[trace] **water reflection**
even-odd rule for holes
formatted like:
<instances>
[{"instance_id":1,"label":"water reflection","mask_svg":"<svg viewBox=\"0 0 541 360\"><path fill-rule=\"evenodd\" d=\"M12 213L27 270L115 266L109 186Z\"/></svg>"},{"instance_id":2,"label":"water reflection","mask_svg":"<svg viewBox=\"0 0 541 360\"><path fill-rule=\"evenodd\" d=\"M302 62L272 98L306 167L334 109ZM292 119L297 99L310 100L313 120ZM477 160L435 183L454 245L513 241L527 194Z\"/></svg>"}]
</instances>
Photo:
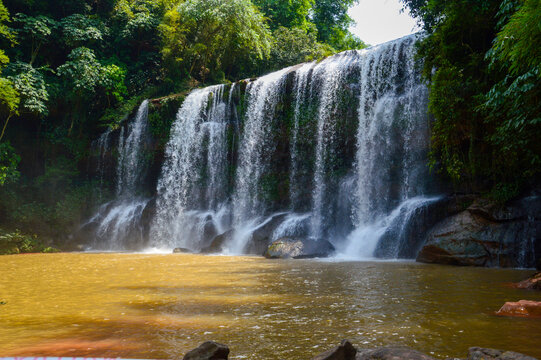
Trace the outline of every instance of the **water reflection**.
<instances>
[{"instance_id":1,"label":"water reflection","mask_svg":"<svg viewBox=\"0 0 541 360\"><path fill-rule=\"evenodd\" d=\"M231 346L233 358L297 359L308 358L346 338L363 348L395 344L406 345L439 357L464 356L471 345L502 348L541 357L538 341L541 335L541 321L495 317L493 313L506 301L523 299L541 300L541 294L513 289L502 284L529 276L529 271L461 268L393 262L364 262L274 261L250 257L120 254L52 254L44 255L5 256L0 263L0 300L7 302L0 307L0 355L30 355L153 358L176 358L209 338Z\"/></svg>"}]
</instances>

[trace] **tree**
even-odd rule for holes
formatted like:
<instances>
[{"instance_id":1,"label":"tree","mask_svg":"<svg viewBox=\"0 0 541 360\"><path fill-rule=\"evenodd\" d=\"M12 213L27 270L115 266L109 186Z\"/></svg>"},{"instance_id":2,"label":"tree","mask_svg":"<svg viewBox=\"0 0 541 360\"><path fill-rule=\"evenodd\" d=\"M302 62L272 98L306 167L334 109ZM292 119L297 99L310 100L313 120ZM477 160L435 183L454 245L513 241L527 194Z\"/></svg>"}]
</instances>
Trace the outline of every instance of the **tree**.
<instances>
[{"instance_id":1,"label":"tree","mask_svg":"<svg viewBox=\"0 0 541 360\"><path fill-rule=\"evenodd\" d=\"M16 90L12 81L0 75L0 104L2 113L7 114L0 135L0 142L2 139L10 119L17 112L20 100L18 91ZM15 43L15 38L13 34L7 26L6 23L10 21L9 12L1 0L0 1L0 37L12 47ZM4 69L8 64L10 60L3 49L0 49L0 73L1 75Z\"/></svg>"},{"instance_id":2,"label":"tree","mask_svg":"<svg viewBox=\"0 0 541 360\"><path fill-rule=\"evenodd\" d=\"M313 8L312 20L317 28L319 41L330 45L338 51L350 49L352 45L357 45L362 46L365 44L358 40L352 41L356 37L348 31L349 27L355 22L348 14L349 8L355 4L358 0L315 0Z\"/></svg>"},{"instance_id":3,"label":"tree","mask_svg":"<svg viewBox=\"0 0 541 360\"><path fill-rule=\"evenodd\" d=\"M491 62L491 70L504 73L504 78L493 86L486 94L482 109L487 115L487 122L496 129L490 138L500 163L497 175L501 180L518 188L517 184L533 177L541 172L541 109L541 25L541 8L539 0L527 0L520 2L507 0L503 2L500 8L499 16L503 25L495 40L494 45L487 55Z\"/></svg>"},{"instance_id":4,"label":"tree","mask_svg":"<svg viewBox=\"0 0 541 360\"><path fill-rule=\"evenodd\" d=\"M89 17L82 14L74 14L63 18L60 22L60 26L62 29L63 40L68 47L73 47L90 46L98 42L102 41L107 30L103 23L98 19Z\"/></svg>"},{"instance_id":5,"label":"tree","mask_svg":"<svg viewBox=\"0 0 541 360\"><path fill-rule=\"evenodd\" d=\"M304 62L310 61L322 58L333 54L334 50L329 45L325 45L317 42L317 38L315 33L309 33L299 28L292 28L280 27L273 32L273 44L270 55L269 64L269 69L278 69Z\"/></svg>"},{"instance_id":6,"label":"tree","mask_svg":"<svg viewBox=\"0 0 541 360\"><path fill-rule=\"evenodd\" d=\"M304 30L309 30L311 23L309 19L310 12L313 6L314 0L291 0L287 1L281 0L254 0L253 3L258 6L261 10L270 20L270 28L274 31L280 27L291 28L300 28Z\"/></svg>"},{"instance_id":7,"label":"tree","mask_svg":"<svg viewBox=\"0 0 541 360\"><path fill-rule=\"evenodd\" d=\"M15 89L19 92L21 100L20 99L19 111L31 113L40 116L47 116L48 112L47 103L49 99L49 95L44 77L42 72L50 70L46 67L39 69L34 68L31 64L20 62L16 62L9 65L8 71L13 75L8 76L8 79L12 82Z\"/></svg>"},{"instance_id":8,"label":"tree","mask_svg":"<svg viewBox=\"0 0 541 360\"><path fill-rule=\"evenodd\" d=\"M164 45L162 51L166 62L170 69L175 69L204 81L209 74L218 73L221 69L228 74L232 74L252 65L254 60L261 60L268 56L270 49L270 32L264 20L263 16L250 0L187 0L174 9L167 13L160 28Z\"/></svg>"},{"instance_id":9,"label":"tree","mask_svg":"<svg viewBox=\"0 0 541 360\"><path fill-rule=\"evenodd\" d=\"M48 17L41 15L35 17L26 15L21 13L17 13L14 19L20 26L17 31L18 35L21 39L23 44L28 44L30 48L30 55L29 64L32 65L35 61L43 45L48 42L54 28L57 24L55 21Z\"/></svg>"},{"instance_id":10,"label":"tree","mask_svg":"<svg viewBox=\"0 0 541 360\"><path fill-rule=\"evenodd\" d=\"M84 115L90 101L98 94L101 88L106 94L113 95L120 100L125 91L124 80L125 72L116 64L102 65L97 59L93 50L84 47L80 47L73 50L68 57L68 61L57 69L57 73L64 81L64 87L66 88L68 95L76 110L75 114L79 114L80 120L84 120ZM75 118L73 115L68 132L68 137L71 132L74 125Z\"/></svg>"}]
</instances>

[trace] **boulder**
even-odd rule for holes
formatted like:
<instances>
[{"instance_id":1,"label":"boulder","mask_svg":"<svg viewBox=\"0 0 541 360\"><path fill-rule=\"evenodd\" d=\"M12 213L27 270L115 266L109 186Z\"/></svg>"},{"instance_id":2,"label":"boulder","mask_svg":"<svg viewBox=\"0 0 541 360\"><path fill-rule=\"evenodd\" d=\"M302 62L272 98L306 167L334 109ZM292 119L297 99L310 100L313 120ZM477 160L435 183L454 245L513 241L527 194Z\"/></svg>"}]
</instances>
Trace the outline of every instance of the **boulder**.
<instances>
[{"instance_id":1,"label":"boulder","mask_svg":"<svg viewBox=\"0 0 541 360\"><path fill-rule=\"evenodd\" d=\"M183 360L227 360L230 351L227 346L213 341L207 341L195 349L188 352L183 358Z\"/></svg>"},{"instance_id":2,"label":"boulder","mask_svg":"<svg viewBox=\"0 0 541 360\"><path fill-rule=\"evenodd\" d=\"M541 272L538 272L533 275L527 279L515 284L515 288L534 290L541 290Z\"/></svg>"},{"instance_id":3,"label":"boulder","mask_svg":"<svg viewBox=\"0 0 541 360\"><path fill-rule=\"evenodd\" d=\"M465 210L440 222L429 231L424 245L417 257L417 261L422 262L455 265L498 267L534 267L538 264L541 257L541 219L536 218L536 214L529 214L535 207L526 208L515 205L507 207L502 207L483 200L477 200Z\"/></svg>"},{"instance_id":4,"label":"boulder","mask_svg":"<svg viewBox=\"0 0 541 360\"><path fill-rule=\"evenodd\" d=\"M184 248L174 248L173 251L173 253L192 253L192 251L188 249Z\"/></svg>"},{"instance_id":5,"label":"boulder","mask_svg":"<svg viewBox=\"0 0 541 360\"><path fill-rule=\"evenodd\" d=\"M203 226L202 238L202 242L205 246L210 245L213 240L219 235L218 231L212 218L207 218Z\"/></svg>"},{"instance_id":6,"label":"boulder","mask_svg":"<svg viewBox=\"0 0 541 360\"><path fill-rule=\"evenodd\" d=\"M355 360L398 360L402 359L413 360L433 360L435 359L425 354L407 347L382 347L382 348L363 350L358 350Z\"/></svg>"},{"instance_id":7,"label":"boulder","mask_svg":"<svg viewBox=\"0 0 541 360\"><path fill-rule=\"evenodd\" d=\"M468 360L538 360L534 358L523 354L509 351L504 351L493 349L481 348L477 347L473 347L469 349Z\"/></svg>"},{"instance_id":8,"label":"boulder","mask_svg":"<svg viewBox=\"0 0 541 360\"><path fill-rule=\"evenodd\" d=\"M506 302L496 313L496 315L501 316L526 317L530 317L541 318L541 302L537 301L521 300L517 302Z\"/></svg>"},{"instance_id":9,"label":"boulder","mask_svg":"<svg viewBox=\"0 0 541 360\"><path fill-rule=\"evenodd\" d=\"M231 229L221 234L216 236L212 241L210 245L204 248L199 253L206 254L219 253L223 252L224 248L224 245L231 239L234 232L234 231L235 230Z\"/></svg>"},{"instance_id":10,"label":"boulder","mask_svg":"<svg viewBox=\"0 0 541 360\"><path fill-rule=\"evenodd\" d=\"M325 240L282 238L271 243L266 250L264 254L265 257L271 259L283 259L292 258L297 259L304 258L327 257L331 255L335 250L334 246L329 242Z\"/></svg>"},{"instance_id":11,"label":"boulder","mask_svg":"<svg viewBox=\"0 0 541 360\"><path fill-rule=\"evenodd\" d=\"M446 197L421 204L410 213L402 214L396 224L391 224L381 237L375 250L374 256L378 258L389 258L414 259L422 246L427 234L432 227L444 219L461 211L473 201L471 197L463 196L455 196L453 197ZM401 239L398 243L396 239Z\"/></svg>"},{"instance_id":12,"label":"boulder","mask_svg":"<svg viewBox=\"0 0 541 360\"><path fill-rule=\"evenodd\" d=\"M268 247L272 237L274 230L283 222L288 213L278 213L268 218L253 231L251 238L248 242L243 252L247 254L258 255L262 255Z\"/></svg>"},{"instance_id":13,"label":"boulder","mask_svg":"<svg viewBox=\"0 0 541 360\"><path fill-rule=\"evenodd\" d=\"M355 360L355 356L357 351L353 345L347 340L343 340L338 346L314 357L312 360Z\"/></svg>"}]
</instances>

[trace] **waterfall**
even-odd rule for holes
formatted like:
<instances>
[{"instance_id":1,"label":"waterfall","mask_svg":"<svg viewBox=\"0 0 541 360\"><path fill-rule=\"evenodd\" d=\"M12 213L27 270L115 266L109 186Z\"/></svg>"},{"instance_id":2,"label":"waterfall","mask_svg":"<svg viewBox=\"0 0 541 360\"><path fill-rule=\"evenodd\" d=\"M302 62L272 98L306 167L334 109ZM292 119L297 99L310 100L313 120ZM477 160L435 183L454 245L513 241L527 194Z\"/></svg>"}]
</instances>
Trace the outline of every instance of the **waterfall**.
<instances>
[{"instance_id":1,"label":"waterfall","mask_svg":"<svg viewBox=\"0 0 541 360\"><path fill-rule=\"evenodd\" d=\"M116 170L116 194L115 199L100 206L98 210L80 229L91 233L92 240L92 248L106 250L121 250L142 247L145 242L143 224L141 224L141 218L149 200L139 196L138 192L141 188L141 182L146 168L143 156L143 145L147 136L148 111L149 103L146 99L140 106L133 120L121 128L118 141L118 160ZM112 132L108 129L100 138L98 142L101 149L98 170L103 178L104 168L103 159L105 152L109 151L109 141Z\"/></svg>"},{"instance_id":2,"label":"waterfall","mask_svg":"<svg viewBox=\"0 0 541 360\"><path fill-rule=\"evenodd\" d=\"M306 119L301 112L301 108L310 101L308 91L309 78L316 63L309 63L304 65L295 72L295 82L293 91L295 97L294 120L290 146L290 158L291 163L289 179L290 181L290 200L291 208L294 212L299 206L300 196L300 187L298 175L302 159L298 152L298 138L302 120Z\"/></svg>"},{"instance_id":3,"label":"waterfall","mask_svg":"<svg viewBox=\"0 0 541 360\"><path fill-rule=\"evenodd\" d=\"M348 52L326 59L315 67L313 77L321 81L313 81L311 85L320 87L319 102L320 100L317 116L317 134L315 156L314 187L312 197L312 223L311 236L317 239L322 236L324 223L327 215L324 211L324 205L327 188L327 172L329 164L334 160L336 129L336 111L339 104L337 95L339 91L339 87L344 85L349 66L356 57L354 52Z\"/></svg>"},{"instance_id":4,"label":"waterfall","mask_svg":"<svg viewBox=\"0 0 541 360\"><path fill-rule=\"evenodd\" d=\"M236 191L234 197L234 224L239 225L251 219L261 216L264 211L264 205L259 201L261 176L268 165L268 158L272 145L269 141L272 137L270 133L271 123L275 121L274 114L278 102L283 95L285 75L290 69L284 69L261 78L249 84L246 90L246 97L247 107L239 151L239 164L236 176Z\"/></svg>"},{"instance_id":5,"label":"waterfall","mask_svg":"<svg viewBox=\"0 0 541 360\"><path fill-rule=\"evenodd\" d=\"M194 91L186 98L177 114L166 149L166 157L158 184L156 214L151 230L151 236L158 247L184 247L198 250L203 247L204 237L209 237L223 230L226 225L223 214L228 212L225 208L227 180L227 153L228 149L226 131L228 125L227 116L230 112L232 97L225 98L224 93L226 86L220 85Z\"/></svg>"},{"instance_id":6,"label":"waterfall","mask_svg":"<svg viewBox=\"0 0 541 360\"><path fill-rule=\"evenodd\" d=\"M100 201L103 194L104 180L105 173L107 166L107 157L111 149L111 135L112 131L109 127L93 144L97 150L98 157L97 162L96 168L99 179L99 191L98 197Z\"/></svg>"},{"instance_id":7,"label":"waterfall","mask_svg":"<svg viewBox=\"0 0 541 360\"><path fill-rule=\"evenodd\" d=\"M119 153L119 158L117 168L117 196L129 197L133 197L137 189L137 185L143 171L143 165L141 148L147 128L148 110L149 101L143 101L138 110L135 119L126 127L127 135L124 139L124 126L121 130L118 149Z\"/></svg>"},{"instance_id":8,"label":"waterfall","mask_svg":"<svg viewBox=\"0 0 541 360\"><path fill-rule=\"evenodd\" d=\"M361 64L359 119L357 138L356 170L357 178L356 203L354 211L354 221L357 229L349 236L348 253L356 252L360 255L372 254L381 235L380 227L374 228L374 224L389 224L388 213L395 214L412 198L426 193L426 181L429 177L427 166L427 150L429 146L429 125L427 113L427 88L421 83L419 71L415 65L415 38L411 36L392 43L378 46L362 53Z\"/></svg>"},{"instance_id":9,"label":"waterfall","mask_svg":"<svg viewBox=\"0 0 541 360\"><path fill-rule=\"evenodd\" d=\"M165 152L165 158L157 186L156 213L151 223L150 239L152 245L163 248L184 247L196 251L213 247L229 254L260 253L266 244L283 237L331 241L339 251L354 257L373 257L379 241L385 240L379 252L390 257L400 256L408 245L409 228L419 208L425 208L435 200L431 197L430 178L427 168L427 154L429 146L429 119L427 115L427 87L423 85L415 58L415 35L360 51L347 51L322 60L287 68L256 79L245 80L229 85L220 85L195 90L186 97L177 114ZM130 147L129 135L119 148Z\"/></svg>"}]
</instances>

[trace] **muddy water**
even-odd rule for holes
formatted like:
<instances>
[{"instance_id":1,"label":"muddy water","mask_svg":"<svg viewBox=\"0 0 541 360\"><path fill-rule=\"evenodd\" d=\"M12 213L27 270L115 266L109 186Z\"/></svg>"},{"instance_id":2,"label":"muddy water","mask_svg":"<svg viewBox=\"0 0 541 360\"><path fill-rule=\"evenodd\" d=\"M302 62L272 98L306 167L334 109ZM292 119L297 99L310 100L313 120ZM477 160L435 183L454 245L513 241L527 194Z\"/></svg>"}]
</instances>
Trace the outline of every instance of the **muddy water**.
<instances>
[{"instance_id":1,"label":"muddy water","mask_svg":"<svg viewBox=\"0 0 541 360\"><path fill-rule=\"evenodd\" d=\"M394 262L269 261L262 258L127 254L39 254L0 257L0 303L0 345L0 356L68 356L144 358L177 358L203 341L211 339L229 344L234 359L306 359L334 345L344 338L352 340L355 345L366 348L394 344L406 345L439 357L464 356L470 346L494 347L517 351L541 358L541 320L495 317L494 313L504 302L524 299L541 300L541 294L510 288L505 283L520 280L530 275L532 271L448 267Z\"/></svg>"}]
</instances>

